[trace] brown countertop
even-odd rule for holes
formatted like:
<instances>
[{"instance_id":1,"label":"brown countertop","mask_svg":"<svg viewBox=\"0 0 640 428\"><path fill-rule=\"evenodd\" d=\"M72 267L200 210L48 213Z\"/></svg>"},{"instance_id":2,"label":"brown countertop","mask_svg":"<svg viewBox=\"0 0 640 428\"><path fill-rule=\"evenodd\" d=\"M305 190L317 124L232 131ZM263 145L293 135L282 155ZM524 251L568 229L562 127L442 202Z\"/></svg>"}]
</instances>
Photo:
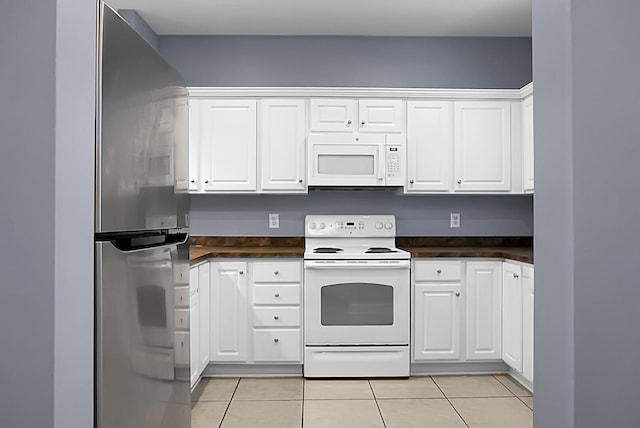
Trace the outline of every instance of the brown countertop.
<instances>
[{"instance_id":1,"label":"brown countertop","mask_svg":"<svg viewBox=\"0 0 640 428\"><path fill-rule=\"evenodd\" d=\"M410 252L413 258L434 258L438 257L453 258L502 258L533 264L533 249L525 247L398 247L404 250Z\"/></svg>"},{"instance_id":2,"label":"brown countertop","mask_svg":"<svg viewBox=\"0 0 640 428\"><path fill-rule=\"evenodd\" d=\"M395 242L398 247L407 251L415 258L433 258L437 257L460 258L503 258L533 264L532 237L398 237ZM189 251L190 264L195 264L210 258L281 257L291 257L302 258L304 253L304 238L300 237L195 237Z\"/></svg>"},{"instance_id":3,"label":"brown countertop","mask_svg":"<svg viewBox=\"0 0 640 428\"><path fill-rule=\"evenodd\" d=\"M250 247L246 246L242 247L216 246L190 246L189 259L191 265L198 263L209 258L233 258L256 257L296 257L301 258L304 253L304 247Z\"/></svg>"}]
</instances>

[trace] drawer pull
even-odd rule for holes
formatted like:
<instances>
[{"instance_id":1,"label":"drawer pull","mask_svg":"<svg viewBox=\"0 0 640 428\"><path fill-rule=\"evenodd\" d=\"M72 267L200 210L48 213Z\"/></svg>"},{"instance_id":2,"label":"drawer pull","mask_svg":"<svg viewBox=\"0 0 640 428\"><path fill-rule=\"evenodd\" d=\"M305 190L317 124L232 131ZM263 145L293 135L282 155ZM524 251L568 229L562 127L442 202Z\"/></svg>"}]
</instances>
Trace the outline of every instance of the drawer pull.
<instances>
[{"instance_id":1,"label":"drawer pull","mask_svg":"<svg viewBox=\"0 0 640 428\"><path fill-rule=\"evenodd\" d=\"M274 295L276 298L280 297L280 294L279 293L275 293Z\"/></svg>"},{"instance_id":2,"label":"drawer pull","mask_svg":"<svg viewBox=\"0 0 640 428\"><path fill-rule=\"evenodd\" d=\"M274 275L279 275L279 271L274 271Z\"/></svg>"},{"instance_id":3,"label":"drawer pull","mask_svg":"<svg viewBox=\"0 0 640 428\"><path fill-rule=\"evenodd\" d=\"M279 339L278 338L274 338L274 342L277 343L279 342Z\"/></svg>"},{"instance_id":4,"label":"drawer pull","mask_svg":"<svg viewBox=\"0 0 640 428\"><path fill-rule=\"evenodd\" d=\"M440 270L439 268L436 272L438 273L436 274L441 274L442 272L441 268Z\"/></svg>"},{"instance_id":5,"label":"drawer pull","mask_svg":"<svg viewBox=\"0 0 640 428\"><path fill-rule=\"evenodd\" d=\"M277 315L275 315L274 318L275 320L279 320L279 316Z\"/></svg>"}]
</instances>

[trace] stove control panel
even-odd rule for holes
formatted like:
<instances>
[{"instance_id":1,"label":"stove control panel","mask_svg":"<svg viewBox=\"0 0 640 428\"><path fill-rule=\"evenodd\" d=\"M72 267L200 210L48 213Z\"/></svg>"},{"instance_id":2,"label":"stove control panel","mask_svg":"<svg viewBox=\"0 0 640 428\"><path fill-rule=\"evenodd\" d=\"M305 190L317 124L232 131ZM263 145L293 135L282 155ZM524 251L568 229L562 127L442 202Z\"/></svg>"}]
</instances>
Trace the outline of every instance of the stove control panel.
<instances>
[{"instance_id":1,"label":"stove control panel","mask_svg":"<svg viewBox=\"0 0 640 428\"><path fill-rule=\"evenodd\" d=\"M396 233L395 217L392 215L373 215L369 216L361 215L307 215L305 219L305 236L312 237L395 237Z\"/></svg>"}]
</instances>

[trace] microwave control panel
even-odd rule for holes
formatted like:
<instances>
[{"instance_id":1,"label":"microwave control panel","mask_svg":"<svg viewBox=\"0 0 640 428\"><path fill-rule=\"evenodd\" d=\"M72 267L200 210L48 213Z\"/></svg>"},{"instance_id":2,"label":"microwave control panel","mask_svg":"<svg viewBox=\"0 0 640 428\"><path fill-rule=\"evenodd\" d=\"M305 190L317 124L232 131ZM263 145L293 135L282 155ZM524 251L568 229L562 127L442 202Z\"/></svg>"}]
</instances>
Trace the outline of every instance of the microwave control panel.
<instances>
[{"instance_id":1,"label":"microwave control panel","mask_svg":"<svg viewBox=\"0 0 640 428\"><path fill-rule=\"evenodd\" d=\"M386 165L386 185L402 185L404 181L403 175L402 146L398 145L386 145L386 157L385 161Z\"/></svg>"}]
</instances>

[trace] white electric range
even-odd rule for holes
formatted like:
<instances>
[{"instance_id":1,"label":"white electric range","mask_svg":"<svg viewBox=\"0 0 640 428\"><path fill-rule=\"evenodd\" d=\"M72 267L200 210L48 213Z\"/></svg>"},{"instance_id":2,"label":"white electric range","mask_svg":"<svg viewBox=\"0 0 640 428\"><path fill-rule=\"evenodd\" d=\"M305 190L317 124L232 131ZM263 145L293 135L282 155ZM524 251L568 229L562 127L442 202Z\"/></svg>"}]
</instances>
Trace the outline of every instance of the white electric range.
<instances>
[{"instance_id":1,"label":"white electric range","mask_svg":"<svg viewBox=\"0 0 640 428\"><path fill-rule=\"evenodd\" d=\"M410 253L395 247L396 223L393 215L307 215L305 221L304 294L304 376L309 377L396 377L409 376L410 352L409 348L410 324Z\"/></svg>"}]
</instances>

